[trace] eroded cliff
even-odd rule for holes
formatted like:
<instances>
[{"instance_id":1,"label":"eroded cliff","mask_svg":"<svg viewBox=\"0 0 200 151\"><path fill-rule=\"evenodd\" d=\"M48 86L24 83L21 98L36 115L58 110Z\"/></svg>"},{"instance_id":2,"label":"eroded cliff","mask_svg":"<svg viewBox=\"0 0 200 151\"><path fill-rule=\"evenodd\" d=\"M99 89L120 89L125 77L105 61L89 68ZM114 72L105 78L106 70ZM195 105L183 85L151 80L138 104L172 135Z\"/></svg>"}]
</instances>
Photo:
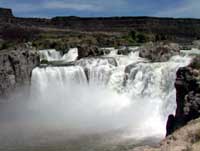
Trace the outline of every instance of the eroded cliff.
<instances>
[{"instance_id":1,"label":"eroded cliff","mask_svg":"<svg viewBox=\"0 0 200 151\"><path fill-rule=\"evenodd\" d=\"M178 19L170 18L145 17L105 17L91 18L87 17L83 18L79 17L56 17L51 19L31 18L27 18L13 17L11 10L7 9L0 9L0 22L1 20L0 26L4 26L7 24L14 24L19 26L34 27L41 28L48 31L52 29L60 30L90 32L106 32L113 33L115 32L120 33L124 33L132 31L136 31L148 34L158 40L171 40L181 42L186 42L194 40L200 37L200 19L192 19L182 18Z\"/></svg>"},{"instance_id":2,"label":"eroded cliff","mask_svg":"<svg viewBox=\"0 0 200 151\"><path fill-rule=\"evenodd\" d=\"M32 69L38 65L39 65L39 57L36 51L27 49L20 49L20 48L16 50L10 50L1 51L0 54L0 96L6 96L16 88L26 85L30 83Z\"/></svg>"}]
</instances>

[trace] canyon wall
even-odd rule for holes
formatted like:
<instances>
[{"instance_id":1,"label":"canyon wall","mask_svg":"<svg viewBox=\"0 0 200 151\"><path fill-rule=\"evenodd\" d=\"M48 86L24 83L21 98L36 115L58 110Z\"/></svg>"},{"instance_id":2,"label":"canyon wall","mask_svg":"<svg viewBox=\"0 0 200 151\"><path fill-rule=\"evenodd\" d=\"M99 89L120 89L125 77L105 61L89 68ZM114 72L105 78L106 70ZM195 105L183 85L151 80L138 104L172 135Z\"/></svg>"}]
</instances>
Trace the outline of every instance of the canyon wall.
<instances>
[{"instance_id":1,"label":"canyon wall","mask_svg":"<svg viewBox=\"0 0 200 151\"><path fill-rule=\"evenodd\" d=\"M177 107L175 116L171 115L169 116L167 126L167 135L168 135L172 133L176 130L185 125L190 121L200 117L200 70L199 61L200 61L199 57L196 57L188 67L184 67L179 69L177 72L177 76L175 84L176 90L176 97Z\"/></svg>"},{"instance_id":2,"label":"canyon wall","mask_svg":"<svg viewBox=\"0 0 200 151\"><path fill-rule=\"evenodd\" d=\"M51 19L31 18L27 18L13 17L11 9L0 9L0 27L8 24L12 24L21 26L30 27L42 28L47 30L54 29L61 30L59 29L66 30L90 32L108 32L112 33L113 32L122 33L126 32L135 31L151 34L155 36L159 36L160 39L164 39L185 42L193 40L200 38L200 19L192 19L182 18L178 19L170 18L145 17L104 17L90 18L86 17L82 18L73 16L65 17L56 17Z\"/></svg>"},{"instance_id":3,"label":"canyon wall","mask_svg":"<svg viewBox=\"0 0 200 151\"><path fill-rule=\"evenodd\" d=\"M7 50L3 52L0 52L0 96L8 96L10 92L11 92L17 88L23 86L24 86L30 83L32 69L39 65L39 55L34 50L24 49L18 49L16 50Z\"/></svg>"},{"instance_id":4,"label":"canyon wall","mask_svg":"<svg viewBox=\"0 0 200 151\"><path fill-rule=\"evenodd\" d=\"M5 17L14 17L11 9L1 8L0 9L0 17L4 18Z\"/></svg>"}]
</instances>

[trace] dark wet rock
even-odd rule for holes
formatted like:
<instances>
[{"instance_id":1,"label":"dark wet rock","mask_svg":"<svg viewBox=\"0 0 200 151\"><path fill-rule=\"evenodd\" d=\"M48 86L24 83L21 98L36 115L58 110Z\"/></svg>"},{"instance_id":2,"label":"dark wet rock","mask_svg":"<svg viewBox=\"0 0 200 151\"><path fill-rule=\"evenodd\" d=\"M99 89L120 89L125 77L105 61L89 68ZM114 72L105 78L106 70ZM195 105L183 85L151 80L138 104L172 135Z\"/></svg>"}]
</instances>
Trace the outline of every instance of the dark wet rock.
<instances>
[{"instance_id":1,"label":"dark wet rock","mask_svg":"<svg viewBox=\"0 0 200 151\"><path fill-rule=\"evenodd\" d=\"M50 61L42 60L40 63L40 67L39 65L40 68L53 67L63 67L74 66L75 65L75 61L70 62L58 61Z\"/></svg>"},{"instance_id":2,"label":"dark wet rock","mask_svg":"<svg viewBox=\"0 0 200 151\"><path fill-rule=\"evenodd\" d=\"M191 121L189 120L195 119L199 117L200 117L200 93L195 93L194 91L190 91L188 95L186 95L185 100L185 105L183 109L185 117L186 122L187 121Z\"/></svg>"},{"instance_id":3,"label":"dark wet rock","mask_svg":"<svg viewBox=\"0 0 200 151\"><path fill-rule=\"evenodd\" d=\"M102 51L103 55L106 55L110 53L111 51L111 50L104 48L100 48L100 51Z\"/></svg>"},{"instance_id":4,"label":"dark wet rock","mask_svg":"<svg viewBox=\"0 0 200 151\"><path fill-rule=\"evenodd\" d=\"M167 134L168 135L170 134L177 129L185 125L190 121L192 120L200 117L200 85L199 80L200 82L199 62L198 64L199 59L195 58L192 62L188 67L184 67L180 68L177 72L175 85L176 89L176 99L177 107L174 121L173 121L169 119L167 125L173 125L172 129L174 129L172 131L168 131Z\"/></svg>"},{"instance_id":5,"label":"dark wet rock","mask_svg":"<svg viewBox=\"0 0 200 151\"><path fill-rule=\"evenodd\" d=\"M147 61L140 61L133 63L127 66L126 65L125 72L125 73L130 74L132 69L133 69L138 65L136 64L145 63L150 63Z\"/></svg>"},{"instance_id":6,"label":"dark wet rock","mask_svg":"<svg viewBox=\"0 0 200 151\"><path fill-rule=\"evenodd\" d=\"M173 116L172 114L168 116L168 119L166 127L166 136L168 136L168 135L173 133L174 131L174 125L175 119L174 114Z\"/></svg>"},{"instance_id":7,"label":"dark wet rock","mask_svg":"<svg viewBox=\"0 0 200 151\"><path fill-rule=\"evenodd\" d=\"M180 68L177 72L177 76L175 84L176 90L177 105L176 116L177 118L181 118L184 114L184 103L185 103L184 101L186 96L189 92L194 90L196 87L196 81L192 74L192 69L187 67L182 67L184 68Z\"/></svg>"},{"instance_id":8,"label":"dark wet rock","mask_svg":"<svg viewBox=\"0 0 200 151\"><path fill-rule=\"evenodd\" d=\"M167 61L174 55L176 55L180 53L179 45L174 43L166 43L160 42L162 43L149 43L138 49L140 50L139 55L140 57L148 59L153 62L163 62Z\"/></svg>"},{"instance_id":9,"label":"dark wet rock","mask_svg":"<svg viewBox=\"0 0 200 151\"><path fill-rule=\"evenodd\" d=\"M39 56L36 51L32 50L22 49L16 49L18 50L7 51L9 50L1 51L0 54L0 96L4 96L8 95L11 91L20 86L29 84L30 82L32 70L35 67L39 65Z\"/></svg>"},{"instance_id":10,"label":"dark wet rock","mask_svg":"<svg viewBox=\"0 0 200 151\"><path fill-rule=\"evenodd\" d=\"M127 47L122 47L118 49L118 55L128 55L132 50Z\"/></svg>"},{"instance_id":11,"label":"dark wet rock","mask_svg":"<svg viewBox=\"0 0 200 151\"><path fill-rule=\"evenodd\" d=\"M87 67L89 64L94 63L94 60L98 60L96 65L100 65L99 62L100 64L100 60L106 60L109 64L113 66L117 66L118 65L116 59L112 57L91 57L87 58L83 58L77 61L75 61L75 65L78 65L83 67Z\"/></svg>"},{"instance_id":12,"label":"dark wet rock","mask_svg":"<svg viewBox=\"0 0 200 151\"><path fill-rule=\"evenodd\" d=\"M101 49L95 46L80 45L82 46L78 46L78 59L84 58L87 57L92 57L101 56L105 54L108 50L104 49Z\"/></svg>"}]
</instances>

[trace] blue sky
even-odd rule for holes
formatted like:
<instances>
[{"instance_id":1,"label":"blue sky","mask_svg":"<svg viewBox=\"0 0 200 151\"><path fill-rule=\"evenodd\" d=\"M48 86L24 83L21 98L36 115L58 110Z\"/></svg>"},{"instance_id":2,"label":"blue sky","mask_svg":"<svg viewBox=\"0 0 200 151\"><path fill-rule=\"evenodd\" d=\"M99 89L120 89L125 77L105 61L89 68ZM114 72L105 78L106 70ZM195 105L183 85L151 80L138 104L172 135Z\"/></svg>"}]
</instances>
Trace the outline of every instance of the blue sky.
<instances>
[{"instance_id":1,"label":"blue sky","mask_svg":"<svg viewBox=\"0 0 200 151\"><path fill-rule=\"evenodd\" d=\"M181 17L200 18L200 0L0 0L0 7L12 8L15 16L32 17L41 17L64 16L93 16L91 17L98 16L150 16L173 17Z\"/></svg>"}]
</instances>

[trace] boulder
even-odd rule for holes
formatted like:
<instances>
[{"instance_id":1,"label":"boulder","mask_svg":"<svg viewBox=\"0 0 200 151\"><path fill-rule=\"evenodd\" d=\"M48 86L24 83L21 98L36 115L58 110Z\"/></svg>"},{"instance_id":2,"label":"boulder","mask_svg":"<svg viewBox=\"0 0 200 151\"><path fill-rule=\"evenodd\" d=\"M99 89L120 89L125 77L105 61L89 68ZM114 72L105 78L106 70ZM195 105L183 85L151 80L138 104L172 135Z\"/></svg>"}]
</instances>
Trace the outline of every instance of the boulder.
<instances>
[{"instance_id":1,"label":"boulder","mask_svg":"<svg viewBox=\"0 0 200 151\"><path fill-rule=\"evenodd\" d=\"M122 47L118 49L118 54L121 55L128 55L131 51L132 50L127 47Z\"/></svg>"},{"instance_id":2,"label":"boulder","mask_svg":"<svg viewBox=\"0 0 200 151\"><path fill-rule=\"evenodd\" d=\"M173 116L172 114L168 116L168 119L166 127L166 136L168 136L168 135L173 133L174 131L174 125L175 119L174 114Z\"/></svg>"},{"instance_id":3,"label":"boulder","mask_svg":"<svg viewBox=\"0 0 200 151\"><path fill-rule=\"evenodd\" d=\"M80 45L82 46L78 46L78 59L84 58L87 57L94 57L104 55L104 49L99 49L98 47L94 46Z\"/></svg>"},{"instance_id":4,"label":"boulder","mask_svg":"<svg viewBox=\"0 0 200 151\"><path fill-rule=\"evenodd\" d=\"M139 49L139 56L143 58L145 58L153 62L163 62L167 61L174 55L176 55L180 53L179 45L174 43L166 43L163 42L159 43L149 43L140 48Z\"/></svg>"}]
</instances>

